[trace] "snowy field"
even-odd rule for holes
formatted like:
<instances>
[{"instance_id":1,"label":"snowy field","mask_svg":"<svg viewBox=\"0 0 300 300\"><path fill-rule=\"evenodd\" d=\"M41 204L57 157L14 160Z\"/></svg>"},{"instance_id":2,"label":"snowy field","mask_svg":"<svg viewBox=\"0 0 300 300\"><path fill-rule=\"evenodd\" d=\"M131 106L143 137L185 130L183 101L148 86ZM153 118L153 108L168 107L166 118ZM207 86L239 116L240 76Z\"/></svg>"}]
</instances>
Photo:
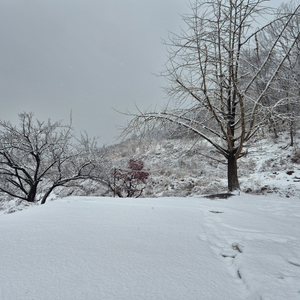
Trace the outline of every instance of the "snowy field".
<instances>
[{"instance_id":1,"label":"snowy field","mask_svg":"<svg viewBox=\"0 0 300 300\"><path fill-rule=\"evenodd\" d=\"M262 299L267 300L300 299L300 198L280 198L272 195L262 196L243 194L226 199L212 199L196 197L178 198L126 199L91 197L73 197L57 200L12 214L4 214L0 216L0 267L0 300L74 300L78 299L129 300L210 300L227 300Z\"/></svg>"}]
</instances>

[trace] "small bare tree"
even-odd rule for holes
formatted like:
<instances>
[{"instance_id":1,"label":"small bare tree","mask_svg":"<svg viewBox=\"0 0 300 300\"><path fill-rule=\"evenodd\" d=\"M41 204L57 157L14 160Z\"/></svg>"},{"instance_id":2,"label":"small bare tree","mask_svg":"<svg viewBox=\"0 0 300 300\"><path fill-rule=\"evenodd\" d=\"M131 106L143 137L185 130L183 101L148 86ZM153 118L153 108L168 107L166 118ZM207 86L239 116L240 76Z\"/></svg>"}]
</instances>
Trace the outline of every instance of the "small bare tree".
<instances>
[{"instance_id":1,"label":"small bare tree","mask_svg":"<svg viewBox=\"0 0 300 300\"><path fill-rule=\"evenodd\" d=\"M19 126L14 126L10 122L0 121L0 191L14 197L31 202L39 201L43 204L54 189L59 186L66 186L80 179L92 178L98 175L101 153L94 140L83 135L79 141L75 138L73 130L70 125L65 126L60 122L53 123L49 120L45 122L33 119L33 113L21 113L19 116L20 122Z\"/></svg>"},{"instance_id":2,"label":"small bare tree","mask_svg":"<svg viewBox=\"0 0 300 300\"><path fill-rule=\"evenodd\" d=\"M283 34L299 8L285 17L285 24L278 33L265 58L254 68L254 72L248 72L254 67L244 54L248 51L255 51L257 45L256 36L271 24L262 27L258 29L253 28L256 18L269 12L264 5L268 0L197 0L191 7L191 14L184 16L185 28L180 34L173 34L170 39L169 48L169 59L166 65L166 69L163 73L169 84L166 91L171 100L167 107L160 112L152 111L139 112L135 114L129 113L133 117L123 134L128 134L133 132L140 134L160 124L173 123L175 128L179 126L195 134L200 138L207 140L227 161L228 188L230 191L239 189L239 185L237 169L237 160L244 155L244 144L251 139L263 123L257 116L262 107L262 102L268 91L272 88L272 84L287 57L299 37L299 33L288 45L286 53L277 53L279 59L272 73L267 73L267 83L258 95L254 86L264 71L273 55L278 43L284 39Z\"/></svg>"}]
</instances>

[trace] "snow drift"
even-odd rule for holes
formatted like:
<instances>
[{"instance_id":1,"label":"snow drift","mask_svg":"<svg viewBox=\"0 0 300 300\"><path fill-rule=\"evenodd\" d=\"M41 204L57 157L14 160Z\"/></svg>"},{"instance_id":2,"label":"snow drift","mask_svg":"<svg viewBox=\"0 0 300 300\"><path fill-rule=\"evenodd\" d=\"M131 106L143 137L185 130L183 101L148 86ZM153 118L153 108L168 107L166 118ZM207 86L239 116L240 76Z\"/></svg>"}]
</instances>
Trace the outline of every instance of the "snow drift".
<instances>
[{"instance_id":1,"label":"snow drift","mask_svg":"<svg viewBox=\"0 0 300 300\"><path fill-rule=\"evenodd\" d=\"M94 299L116 300L123 299L163 300L222 299L270 299L274 300L291 299L299 299L300 291L300 203L298 198L279 198L275 196L258 196L242 194L225 199L185 198L120 199L93 197L71 197L51 202L12 214L7 214L0 217L0 237L2 245L0 252L1 267L0 276L0 298L7 300L24 299L65 300Z\"/></svg>"}]
</instances>

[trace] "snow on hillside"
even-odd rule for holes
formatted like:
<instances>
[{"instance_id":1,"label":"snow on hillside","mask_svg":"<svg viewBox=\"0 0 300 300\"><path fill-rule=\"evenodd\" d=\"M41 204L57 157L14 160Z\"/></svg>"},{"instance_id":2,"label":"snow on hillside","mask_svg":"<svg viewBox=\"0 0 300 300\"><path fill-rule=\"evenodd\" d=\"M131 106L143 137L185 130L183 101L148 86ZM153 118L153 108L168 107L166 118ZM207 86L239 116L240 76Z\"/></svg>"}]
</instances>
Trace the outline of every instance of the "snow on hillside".
<instances>
[{"instance_id":1,"label":"snow on hillside","mask_svg":"<svg viewBox=\"0 0 300 300\"><path fill-rule=\"evenodd\" d=\"M110 147L108 153L107 160L110 164L110 168L124 166L131 157L142 159L150 173L147 186L142 197L186 197L225 192L227 191L227 169L224 159L205 141L188 139L184 140L176 139L162 140L146 139L144 140L128 140ZM251 194L272 194L284 197L300 197L300 150L296 143L294 147L287 147L289 141L287 135L282 134L278 139L258 137L246 145L247 155L238 161L238 169L241 191ZM81 183L81 188L57 188L50 198L65 197L70 195L85 196L113 196L111 191L107 187L88 180ZM0 204L0 213L11 213L32 206L24 201L18 201L2 197ZM208 156L212 157L216 160L210 160Z\"/></svg>"},{"instance_id":2,"label":"snow on hillside","mask_svg":"<svg viewBox=\"0 0 300 300\"><path fill-rule=\"evenodd\" d=\"M281 198L273 195L263 196L240 194L226 199L197 197L179 198L149 198L129 199L90 197L72 197L50 201L43 205L12 214L7 214L0 217L0 238L2 245L0 252L1 269L0 274L0 299L7 300L62 300L102 299L109 300L161 300L197 300L206 299L219 300L300 299L300 201L297 197Z\"/></svg>"},{"instance_id":3,"label":"snow on hillside","mask_svg":"<svg viewBox=\"0 0 300 300\"><path fill-rule=\"evenodd\" d=\"M223 192L227 191L227 168L223 157L218 154L210 144L203 140L187 139L145 139L143 140L128 140L109 147L106 159L108 163L107 170L117 167L124 167L131 158L142 159L150 175L147 186L141 197L169 197L173 196L180 197L195 196ZM294 147L287 147L289 142L287 135L283 134L277 139L258 137L244 146L248 154L238 161L238 169L241 191L252 194L275 194L286 197L300 196L300 150L296 142ZM55 190L49 199L61 198L72 195L83 196L114 196L107 186L89 180L81 182L81 187L74 187L68 188L60 187ZM1 195L0 208L0 214L11 213L36 205ZM207 158L212 156L214 160Z\"/></svg>"},{"instance_id":4,"label":"snow on hillside","mask_svg":"<svg viewBox=\"0 0 300 300\"><path fill-rule=\"evenodd\" d=\"M151 174L145 193L145 197L178 196L191 196L222 192L227 191L227 167L224 158L215 152L214 148L206 141L186 139L176 140L135 140L129 140L112 147L111 159L115 166L119 166L131 157L142 158ZM300 150L297 146L287 147L289 141L287 135L282 135L277 139L257 137L245 146L248 154L238 161L238 169L241 191L253 194L266 194L273 193L285 197L300 196ZM210 160L208 156L212 157L216 160Z\"/></svg>"}]
</instances>

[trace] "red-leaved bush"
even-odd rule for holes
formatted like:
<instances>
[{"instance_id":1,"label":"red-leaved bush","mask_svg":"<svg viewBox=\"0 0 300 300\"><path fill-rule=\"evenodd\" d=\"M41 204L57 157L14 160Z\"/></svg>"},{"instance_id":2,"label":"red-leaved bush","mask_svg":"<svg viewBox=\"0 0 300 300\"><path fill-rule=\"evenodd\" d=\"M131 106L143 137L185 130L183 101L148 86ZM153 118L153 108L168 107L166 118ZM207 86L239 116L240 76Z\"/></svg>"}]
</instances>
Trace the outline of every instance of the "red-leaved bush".
<instances>
[{"instance_id":1,"label":"red-leaved bush","mask_svg":"<svg viewBox=\"0 0 300 300\"><path fill-rule=\"evenodd\" d=\"M111 182L110 187L114 193L114 195L118 195L120 197L133 197L137 198L141 195L146 186L147 180L149 176L149 172L144 169L144 164L142 160L138 159L130 159L127 168L113 168L113 182Z\"/></svg>"}]
</instances>

